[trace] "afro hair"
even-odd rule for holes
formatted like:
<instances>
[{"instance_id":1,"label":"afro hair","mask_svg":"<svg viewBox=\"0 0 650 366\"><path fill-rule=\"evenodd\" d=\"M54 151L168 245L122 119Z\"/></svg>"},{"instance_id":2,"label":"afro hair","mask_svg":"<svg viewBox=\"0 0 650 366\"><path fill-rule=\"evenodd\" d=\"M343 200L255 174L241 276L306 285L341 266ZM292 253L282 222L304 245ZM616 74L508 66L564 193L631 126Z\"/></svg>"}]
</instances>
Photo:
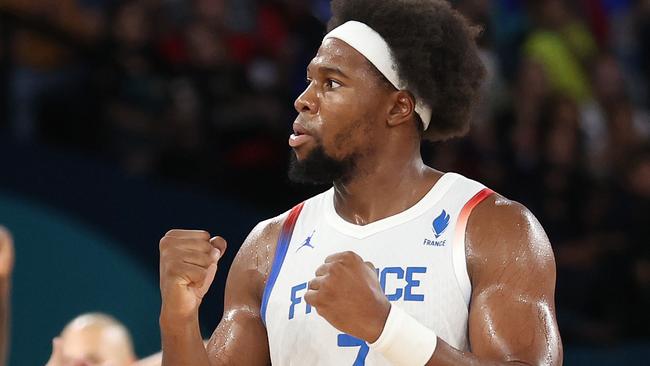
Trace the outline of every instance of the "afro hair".
<instances>
[{"instance_id":1,"label":"afro hair","mask_svg":"<svg viewBox=\"0 0 650 366\"><path fill-rule=\"evenodd\" d=\"M354 20L367 24L381 35L391 48L401 78L406 81L409 90L422 99L432 107L433 117L428 130L423 132L423 139L431 141L439 141L463 135L468 131L471 112L485 74L485 70L478 53L476 39L481 30L473 26L445 0L333 0L331 6L333 15L328 24L328 32L348 21Z\"/></svg>"}]
</instances>

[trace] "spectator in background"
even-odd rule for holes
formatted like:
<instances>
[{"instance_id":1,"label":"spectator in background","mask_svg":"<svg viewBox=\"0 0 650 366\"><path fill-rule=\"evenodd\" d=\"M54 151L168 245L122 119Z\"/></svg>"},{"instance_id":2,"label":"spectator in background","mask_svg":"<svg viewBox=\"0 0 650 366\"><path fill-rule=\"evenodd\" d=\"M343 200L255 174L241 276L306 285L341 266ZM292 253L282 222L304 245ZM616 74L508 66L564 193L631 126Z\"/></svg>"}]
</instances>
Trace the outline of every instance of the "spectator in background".
<instances>
[{"instance_id":1,"label":"spectator in background","mask_svg":"<svg viewBox=\"0 0 650 366\"><path fill-rule=\"evenodd\" d=\"M627 337L631 339L646 337L650 328L650 315L647 310L650 309L650 245L647 244L650 237L650 225L648 225L648 212L650 212L650 144L646 144L631 153L623 175L622 199L618 202L620 206L617 211L624 215L625 228L622 230L624 243L629 243L629 250L623 254L630 260L628 269L632 278L632 286L628 289L631 308L632 311L624 311L627 315Z\"/></svg>"},{"instance_id":2,"label":"spectator in background","mask_svg":"<svg viewBox=\"0 0 650 366\"><path fill-rule=\"evenodd\" d=\"M634 105L629 97L629 89L619 64L613 55L604 53L595 60L592 75L593 99L583 105L581 113L581 127L586 138L587 165L592 175L599 180L610 178L617 173L616 169L622 164L627 152L634 150L637 145L650 136L650 115L641 108Z\"/></svg>"},{"instance_id":3,"label":"spectator in background","mask_svg":"<svg viewBox=\"0 0 650 366\"><path fill-rule=\"evenodd\" d=\"M637 0L637 8L634 14L637 14L638 17L635 22L636 28L634 32L639 43L638 50L638 67L642 76L640 84L643 91L639 92L644 94L645 99L642 103L647 107L650 108L650 2L643 0Z\"/></svg>"},{"instance_id":4,"label":"spectator in background","mask_svg":"<svg viewBox=\"0 0 650 366\"><path fill-rule=\"evenodd\" d=\"M139 174L149 174L155 165L160 147L161 131L161 118L165 101L165 85L155 61L156 57L152 45L154 34L153 24L149 15L153 10L146 0L125 1L118 6L110 23L110 59L114 60L106 71L104 90L106 102L105 113L109 130L109 143L111 152L127 172Z\"/></svg>"},{"instance_id":5,"label":"spectator in background","mask_svg":"<svg viewBox=\"0 0 650 366\"><path fill-rule=\"evenodd\" d=\"M538 208L538 212L554 238L554 242L576 236L580 226L575 218L580 216L576 211L583 206L584 202L581 192L584 188L586 182L582 167L583 157L582 140L579 128L579 110L577 105L572 99L564 97L551 97L546 101L541 112L538 136L539 140L537 144L540 148L540 157L536 171L540 173L532 186L534 190L531 196L538 200L534 206Z\"/></svg>"},{"instance_id":6,"label":"spectator in background","mask_svg":"<svg viewBox=\"0 0 650 366\"><path fill-rule=\"evenodd\" d=\"M525 43L523 49L526 56L541 63L546 71L552 91L558 94L566 95L580 102L587 100L590 96L590 89L586 70L597 51L597 45L587 27L575 17L567 3L562 0L543 0L539 1L529 1L531 14L535 20L536 27Z\"/></svg>"},{"instance_id":7,"label":"spectator in background","mask_svg":"<svg viewBox=\"0 0 650 366\"><path fill-rule=\"evenodd\" d=\"M506 191L512 192L513 198L532 206L531 198L527 188L535 185L537 177L535 176L541 159L540 132L540 115L550 94L547 77L542 64L531 59L523 58L517 68L515 73L516 77L508 92L509 100L492 115L495 143L498 148L497 169L501 171L501 178L495 181L495 186Z\"/></svg>"},{"instance_id":8,"label":"spectator in background","mask_svg":"<svg viewBox=\"0 0 650 366\"><path fill-rule=\"evenodd\" d=\"M624 73L626 82L629 86L630 95L635 103L645 108L650 108L650 88L649 69L650 63L650 2L643 0L609 0L604 1L609 22L609 29L607 49L614 54Z\"/></svg>"},{"instance_id":9,"label":"spectator in background","mask_svg":"<svg viewBox=\"0 0 650 366\"><path fill-rule=\"evenodd\" d=\"M491 15L491 2L487 0L460 0L455 7L473 23L482 26L482 31L477 40L479 55L486 69L486 78L481 87L479 99L472 116L470 132L468 136L471 140L471 144L475 147L476 154L482 157L482 164L473 168L480 176L485 177L484 181L491 186L500 185L504 177L504 172L499 161L499 143L497 127L492 118L497 108L501 107L507 97L507 89L500 71L501 67L492 34L493 30Z\"/></svg>"},{"instance_id":10,"label":"spectator in background","mask_svg":"<svg viewBox=\"0 0 650 366\"><path fill-rule=\"evenodd\" d=\"M117 320L107 315L99 313L91 313L78 316L66 326L59 337L53 339L53 349L51 357L46 366L98 366L102 365L121 366L133 365L136 359L129 330Z\"/></svg>"},{"instance_id":11,"label":"spectator in background","mask_svg":"<svg viewBox=\"0 0 650 366\"><path fill-rule=\"evenodd\" d=\"M100 12L87 7L79 0L4 0L0 5L4 9L13 13L22 19L41 22L47 32L37 32L22 28L18 30L13 41L16 67L11 76L12 114L10 121L10 127L14 136L20 141L32 141L38 137L38 116L43 98L49 95L55 96L64 89L69 95L71 86L79 84L82 74L78 66L79 58L69 49L87 46L99 37L103 27L103 18Z\"/></svg>"},{"instance_id":12,"label":"spectator in background","mask_svg":"<svg viewBox=\"0 0 650 366\"><path fill-rule=\"evenodd\" d=\"M10 301L11 279L14 262L14 250L12 238L9 232L0 225L0 366L5 366L9 355L9 348L10 334L9 330L10 316Z\"/></svg>"},{"instance_id":13,"label":"spectator in background","mask_svg":"<svg viewBox=\"0 0 650 366\"><path fill-rule=\"evenodd\" d=\"M190 4L185 4L189 17L183 21L183 29L178 31L172 27L164 30L163 42L158 45L158 52L164 55L165 61L173 72L167 87L167 95L168 103L165 105L162 136L162 149L157 169L164 177L181 180L191 176L193 181L206 181L211 172L219 169L219 164L214 157L219 155L210 150L214 145L220 145L220 135L213 133L221 126L217 117L221 107L229 101L228 93L236 91L237 86L233 76L238 74L231 67L230 52L227 48L227 32L224 28L224 1L210 1L203 0ZM175 57L172 51L175 47L178 51Z\"/></svg>"}]
</instances>

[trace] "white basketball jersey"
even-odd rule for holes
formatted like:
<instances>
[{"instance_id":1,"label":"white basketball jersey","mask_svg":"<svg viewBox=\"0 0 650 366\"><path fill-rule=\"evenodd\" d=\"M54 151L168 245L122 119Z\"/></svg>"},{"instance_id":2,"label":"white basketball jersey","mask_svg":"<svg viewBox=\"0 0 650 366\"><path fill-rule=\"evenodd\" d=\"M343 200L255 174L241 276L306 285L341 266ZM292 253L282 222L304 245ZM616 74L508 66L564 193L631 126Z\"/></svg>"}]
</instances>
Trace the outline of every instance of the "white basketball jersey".
<instances>
[{"instance_id":1,"label":"white basketball jersey","mask_svg":"<svg viewBox=\"0 0 650 366\"><path fill-rule=\"evenodd\" d=\"M272 364L276 366L295 365L351 365L390 365L381 355L370 350L365 342L340 332L321 317L304 300L308 282L328 255L350 250L376 266L380 283L392 306L399 306L453 347L464 351L468 350L468 309L471 292L471 286L466 267L465 248L465 231L468 218L473 208L493 192L480 184L454 173L444 174L430 191L414 206L396 215L362 226L346 222L335 212L332 189L314 197L293 209L286 221L278 242L275 258L264 293L262 304L262 318L266 326ZM390 199L390 191L377 199Z\"/></svg>"}]
</instances>

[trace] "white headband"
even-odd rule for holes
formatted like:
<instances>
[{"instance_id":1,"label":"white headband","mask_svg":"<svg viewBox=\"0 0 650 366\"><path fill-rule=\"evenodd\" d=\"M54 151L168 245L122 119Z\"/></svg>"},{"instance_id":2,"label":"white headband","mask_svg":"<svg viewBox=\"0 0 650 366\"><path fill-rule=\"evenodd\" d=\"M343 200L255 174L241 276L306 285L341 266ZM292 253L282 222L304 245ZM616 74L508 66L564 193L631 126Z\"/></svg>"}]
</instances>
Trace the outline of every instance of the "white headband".
<instances>
[{"instance_id":1,"label":"white headband","mask_svg":"<svg viewBox=\"0 0 650 366\"><path fill-rule=\"evenodd\" d=\"M408 84L399 77L397 65L393 58L391 49L381 35L367 25L357 21L348 21L330 32L324 37L323 42L328 39L335 38L343 41L355 49L371 62L390 82L393 86L399 90L408 90ZM416 102L415 110L420 117L424 126L424 130L427 130L431 120L432 108L415 94Z\"/></svg>"}]
</instances>

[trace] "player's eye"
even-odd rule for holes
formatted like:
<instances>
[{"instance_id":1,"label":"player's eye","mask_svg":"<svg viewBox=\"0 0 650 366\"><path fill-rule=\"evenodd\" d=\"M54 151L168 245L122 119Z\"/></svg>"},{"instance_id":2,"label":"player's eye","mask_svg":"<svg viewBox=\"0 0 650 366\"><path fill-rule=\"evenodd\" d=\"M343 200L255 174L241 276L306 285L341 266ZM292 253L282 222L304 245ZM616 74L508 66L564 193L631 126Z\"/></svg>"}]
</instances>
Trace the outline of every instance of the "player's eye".
<instances>
[{"instance_id":1,"label":"player's eye","mask_svg":"<svg viewBox=\"0 0 650 366\"><path fill-rule=\"evenodd\" d=\"M334 80L330 79L328 79L326 85L329 89L335 89L341 87L342 85L338 82Z\"/></svg>"}]
</instances>

